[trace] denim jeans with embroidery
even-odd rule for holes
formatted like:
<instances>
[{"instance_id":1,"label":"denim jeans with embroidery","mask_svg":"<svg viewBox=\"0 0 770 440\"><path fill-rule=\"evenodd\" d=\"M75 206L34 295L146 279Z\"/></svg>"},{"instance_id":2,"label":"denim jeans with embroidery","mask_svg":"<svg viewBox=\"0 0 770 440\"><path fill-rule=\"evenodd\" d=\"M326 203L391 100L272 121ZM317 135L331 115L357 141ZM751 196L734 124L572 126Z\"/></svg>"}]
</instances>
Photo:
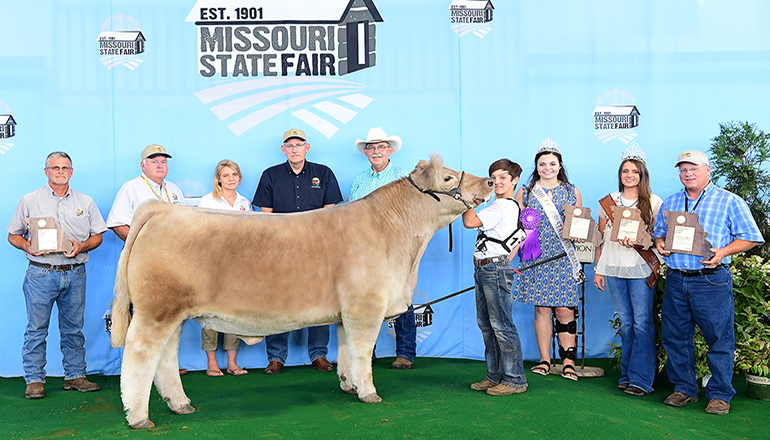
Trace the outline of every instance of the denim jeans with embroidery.
<instances>
[{"instance_id":1,"label":"denim jeans with embroidery","mask_svg":"<svg viewBox=\"0 0 770 440\"><path fill-rule=\"evenodd\" d=\"M648 393L652 393L656 367L656 352L655 329L653 318L653 307L654 291L648 287L644 278L636 279L629 279L607 276L605 280L610 293L621 323L620 331L622 347L621 372L619 383L625 383L639 388Z\"/></svg>"}]
</instances>

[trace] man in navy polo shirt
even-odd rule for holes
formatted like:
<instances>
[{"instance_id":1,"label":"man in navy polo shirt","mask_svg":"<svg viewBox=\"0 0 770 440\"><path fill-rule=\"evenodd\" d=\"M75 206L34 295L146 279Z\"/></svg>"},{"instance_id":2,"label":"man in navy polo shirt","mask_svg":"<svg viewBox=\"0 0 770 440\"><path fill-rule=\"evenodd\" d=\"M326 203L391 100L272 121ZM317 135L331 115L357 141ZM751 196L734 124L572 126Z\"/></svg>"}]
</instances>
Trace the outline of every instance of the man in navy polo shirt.
<instances>
[{"instance_id":1,"label":"man in navy polo shirt","mask_svg":"<svg viewBox=\"0 0 770 440\"><path fill-rule=\"evenodd\" d=\"M284 142L281 146L282 151L287 157L287 162L266 169L261 177L253 199L252 204L261 208L262 213L287 213L307 211L335 205L343 200L336 177L330 168L324 165L306 161L305 157L310 148L303 130L291 129L284 133ZM308 353L313 366L320 371L332 371L333 367L327 359L329 336L329 325L308 328ZM289 332L265 337L269 364L264 374L278 374L282 372L288 353Z\"/></svg>"}]
</instances>

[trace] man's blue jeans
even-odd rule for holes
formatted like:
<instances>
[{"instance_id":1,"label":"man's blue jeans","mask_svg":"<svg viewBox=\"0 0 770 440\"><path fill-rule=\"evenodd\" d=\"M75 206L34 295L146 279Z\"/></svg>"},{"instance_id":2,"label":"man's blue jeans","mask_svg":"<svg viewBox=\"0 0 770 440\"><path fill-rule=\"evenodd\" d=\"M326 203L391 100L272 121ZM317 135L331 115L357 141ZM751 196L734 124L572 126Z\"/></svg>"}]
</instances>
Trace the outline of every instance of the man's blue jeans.
<instances>
[{"instance_id":1,"label":"man's blue jeans","mask_svg":"<svg viewBox=\"0 0 770 440\"><path fill-rule=\"evenodd\" d=\"M307 327L308 337L308 353L311 362L321 357L326 357L328 352L328 345L330 337L329 325L322 325L324 326ZM288 354L289 336L290 332L265 337L268 362L276 360L285 365Z\"/></svg>"},{"instance_id":2,"label":"man's blue jeans","mask_svg":"<svg viewBox=\"0 0 770 440\"><path fill-rule=\"evenodd\" d=\"M59 330L61 337L60 347L62 352L65 381L86 376L85 339L82 331L84 320L86 277L86 269L84 265L65 272L60 272L29 265L22 287L25 298L28 322L25 331L22 352L24 377L27 384L37 382L44 383L46 374L45 368L48 330L53 304L57 304L58 312Z\"/></svg>"},{"instance_id":3,"label":"man's blue jeans","mask_svg":"<svg viewBox=\"0 0 770 440\"><path fill-rule=\"evenodd\" d=\"M706 387L706 395L708 399L719 399L729 402L735 393L732 383L735 339L734 330L734 300L732 292L733 283L729 268L724 266L713 274L693 276L684 276L673 270L668 271L661 314L661 333L663 345L668 356L667 373L676 390L690 396L695 396L699 393L695 370L694 347L694 324L699 326L709 347L707 360L712 376Z\"/></svg>"},{"instance_id":4,"label":"man's blue jeans","mask_svg":"<svg viewBox=\"0 0 770 440\"><path fill-rule=\"evenodd\" d=\"M411 305L409 311L396 318L394 327L396 339L396 356L404 358L414 362L416 355L416 328L415 315Z\"/></svg>"},{"instance_id":5,"label":"man's blue jeans","mask_svg":"<svg viewBox=\"0 0 770 440\"><path fill-rule=\"evenodd\" d=\"M487 379L493 383L502 383L515 387L527 386L526 377L524 373L522 352L520 339L512 318L512 291L514 279L514 271L509 261L490 263L476 269L474 276L475 284L477 315L477 322L482 334L485 346L485 357L487 365Z\"/></svg>"},{"instance_id":6,"label":"man's blue jeans","mask_svg":"<svg viewBox=\"0 0 770 440\"><path fill-rule=\"evenodd\" d=\"M646 279L627 279L607 276L605 279L621 323L620 331L622 347L621 370L621 375L619 383L625 383L639 388L648 393L652 392L656 366L656 352L655 329L653 319L653 309L654 291L647 286Z\"/></svg>"}]
</instances>

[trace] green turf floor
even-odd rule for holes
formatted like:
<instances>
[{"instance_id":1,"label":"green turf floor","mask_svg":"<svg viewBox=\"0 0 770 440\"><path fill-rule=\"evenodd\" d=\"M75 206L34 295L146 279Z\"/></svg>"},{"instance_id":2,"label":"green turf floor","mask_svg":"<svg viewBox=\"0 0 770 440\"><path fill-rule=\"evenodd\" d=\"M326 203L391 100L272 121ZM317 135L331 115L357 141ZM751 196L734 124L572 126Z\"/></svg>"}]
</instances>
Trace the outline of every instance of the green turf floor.
<instances>
[{"instance_id":1,"label":"green turf floor","mask_svg":"<svg viewBox=\"0 0 770 440\"><path fill-rule=\"evenodd\" d=\"M606 376L572 382L555 375L545 377L527 373L530 390L520 395L493 397L469 389L469 384L484 378L486 365L480 361L418 358L412 371L399 371L386 369L392 359L381 359L374 365L374 381L383 402L378 404L365 404L340 391L335 373L322 373L307 367L289 367L279 376L266 376L258 368L243 376L207 377L204 372L192 372L182 378L185 390L197 411L189 415L173 415L154 390L151 397L150 416L157 426L147 431L133 431L126 425L119 394L119 376L93 376L88 378L101 384L102 390L96 393L63 392L61 378L50 378L46 384L47 398L31 401L24 398L24 381L20 378L0 379L0 439L95 439L108 438L177 439L329 439L346 438L369 439L506 439L510 438L567 439L770 439L770 403L746 398L744 377L735 375L734 384L738 393L732 402L732 412L726 416L705 415L706 398L701 391L701 401L679 408L671 408L660 403L672 390L665 378L658 378L654 394L641 397L629 396L616 389L619 374L607 360L587 360L585 365L605 368Z\"/></svg>"}]
</instances>

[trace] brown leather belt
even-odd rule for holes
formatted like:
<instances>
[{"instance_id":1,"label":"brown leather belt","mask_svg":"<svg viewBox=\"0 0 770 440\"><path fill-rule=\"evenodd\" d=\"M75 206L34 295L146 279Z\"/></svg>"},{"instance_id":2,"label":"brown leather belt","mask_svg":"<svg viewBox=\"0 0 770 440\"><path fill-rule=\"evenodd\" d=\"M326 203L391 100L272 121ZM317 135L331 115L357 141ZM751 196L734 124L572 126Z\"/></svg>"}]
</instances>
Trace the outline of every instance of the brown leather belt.
<instances>
[{"instance_id":1,"label":"brown leather belt","mask_svg":"<svg viewBox=\"0 0 770 440\"><path fill-rule=\"evenodd\" d=\"M503 256L499 256L490 258L480 259L474 259L474 265L477 269L478 268L487 264L494 263L502 262L508 260L508 256L504 255Z\"/></svg>"},{"instance_id":2,"label":"brown leather belt","mask_svg":"<svg viewBox=\"0 0 770 440\"><path fill-rule=\"evenodd\" d=\"M706 275L710 275L714 274L720 270L730 267L726 264L722 263L713 268L706 268L698 270L687 270L671 269L684 277L701 276Z\"/></svg>"},{"instance_id":3,"label":"brown leather belt","mask_svg":"<svg viewBox=\"0 0 770 440\"><path fill-rule=\"evenodd\" d=\"M32 266L43 268L60 272L63 272L73 270L76 268L84 265L84 263L67 265L53 265L42 263L40 263L30 260L29 263Z\"/></svg>"}]
</instances>

